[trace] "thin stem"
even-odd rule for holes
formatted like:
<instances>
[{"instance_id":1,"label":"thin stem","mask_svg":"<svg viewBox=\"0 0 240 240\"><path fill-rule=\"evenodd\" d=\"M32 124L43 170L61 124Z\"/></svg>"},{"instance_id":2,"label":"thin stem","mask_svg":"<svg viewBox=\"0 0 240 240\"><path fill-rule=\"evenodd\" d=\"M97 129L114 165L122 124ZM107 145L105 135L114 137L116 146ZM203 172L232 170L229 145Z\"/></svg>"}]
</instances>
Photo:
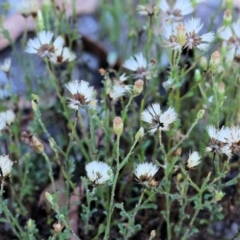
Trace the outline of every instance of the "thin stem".
<instances>
[{"instance_id":1,"label":"thin stem","mask_svg":"<svg viewBox=\"0 0 240 240\"><path fill-rule=\"evenodd\" d=\"M160 148L164 155L165 163L167 163L167 154L163 143L162 142L162 135L161 137L162 133L160 129L159 132L159 140Z\"/></svg>"},{"instance_id":2,"label":"thin stem","mask_svg":"<svg viewBox=\"0 0 240 240\"><path fill-rule=\"evenodd\" d=\"M113 184L111 193L111 197L110 201L109 210L107 217L107 224L105 233L104 238L104 240L107 240L109 237L110 227L111 223L111 219L114 207L114 200L116 184L118 179L120 169L119 162L119 151L120 135L117 135L116 148L116 156L117 168L116 173L115 175Z\"/></svg>"},{"instance_id":3,"label":"thin stem","mask_svg":"<svg viewBox=\"0 0 240 240\"><path fill-rule=\"evenodd\" d=\"M142 189L140 197L138 203L135 207L132 214L131 213L131 218L129 224L127 226L127 236L126 234L125 239L129 239L130 236L131 238L131 233L132 233L131 229L135 221L135 218L140 208L144 195L145 189Z\"/></svg>"},{"instance_id":4,"label":"thin stem","mask_svg":"<svg viewBox=\"0 0 240 240\"><path fill-rule=\"evenodd\" d=\"M49 169L49 175L51 182L53 190L53 192L56 192L56 189L54 180L53 176L52 165L49 158L48 157L44 151L42 154L44 157L48 165Z\"/></svg>"},{"instance_id":5,"label":"thin stem","mask_svg":"<svg viewBox=\"0 0 240 240\"><path fill-rule=\"evenodd\" d=\"M199 119L197 118L193 124L191 126L186 134L184 138L180 139L182 140L180 141L174 146L170 149L167 155L168 158L182 143L189 137L189 136L191 132L197 123L198 123Z\"/></svg>"},{"instance_id":6,"label":"thin stem","mask_svg":"<svg viewBox=\"0 0 240 240\"><path fill-rule=\"evenodd\" d=\"M85 234L88 234L89 227L90 211L91 207L91 203L93 199L95 192L95 188L93 188L91 193L87 188L86 194L87 206L88 211L87 215L87 219L85 219Z\"/></svg>"},{"instance_id":7,"label":"thin stem","mask_svg":"<svg viewBox=\"0 0 240 240\"><path fill-rule=\"evenodd\" d=\"M214 168L214 163L216 155L215 151L213 154L212 164L213 174L214 176L216 173L215 166Z\"/></svg>"},{"instance_id":8,"label":"thin stem","mask_svg":"<svg viewBox=\"0 0 240 240\"><path fill-rule=\"evenodd\" d=\"M74 124L72 126L71 133L69 134L70 138L68 147L66 153L66 157L68 158L72 145L72 143L74 139L74 134L76 131L76 127L78 119L78 111L77 109L75 113L75 117Z\"/></svg>"},{"instance_id":9,"label":"thin stem","mask_svg":"<svg viewBox=\"0 0 240 240\"><path fill-rule=\"evenodd\" d=\"M0 200L0 204L1 208L6 215L7 217L7 221L5 222L8 222L11 226L14 233L17 237L19 239L25 239L25 235L21 227L20 227L18 219L16 217L15 218L11 212L2 200ZM17 231L18 229L19 233Z\"/></svg>"},{"instance_id":10,"label":"thin stem","mask_svg":"<svg viewBox=\"0 0 240 240\"><path fill-rule=\"evenodd\" d=\"M1 184L0 197L1 198L3 199L3 192L4 182L4 178L2 178Z\"/></svg>"},{"instance_id":11,"label":"thin stem","mask_svg":"<svg viewBox=\"0 0 240 240\"><path fill-rule=\"evenodd\" d=\"M116 151L116 155L117 169L113 184L112 190L111 193L111 197L109 211L107 221L106 232L105 230L104 240L107 240L109 237L110 227L111 221L111 217L113 212L113 208L115 192L116 184L118 179L119 173L123 166L128 162L129 158L133 153L133 149L134 149L138 141L138 139L135 139L134 143L130 149L129 153L127 155L121 163L119 163L119 144L120 136L117 136L117 140L116 145L117 143Z\"/></svg>"},{"instance_id":12,"label":"thin stem","mask_svg":"<svg viewBox=\"0 0 240 240\"><path fill-rule=\"evenodd\" d=\"M94 157L96 150L95 136L94 132L94 128L93 115L92 117L90 113L89 115L90 119L90 142L89 146L91 146L92 152L92 157Z\"/></svg>"},{"instance_id":13,"label":"thin stem","mask_svg":"<svg viewBox=\"0 0 240 240\"><path fill-rule=\"evenodd\" d=\"M37 107L34 111L36 117L39 123L47 137L51 147L54 148L56 148L52 150L56 151L54 150L56 149L64 156L66 155L62 150L56 143L55 141L50 134L42 121L40 115L40 111L37 104L36 105Z\"/></svg>"},{"instance_id":14,"label":"thin stem","mask_svg":"<svg viewBox=\"0 0 240 240\"><path fill-rule=\"evenodd\" d=\"M201 208L202 207L198 207L195 212L192 218L191 219L190 224L188 225L190 225L187 230L186 229L184 236L180 239L184 240L188 239L188 234L192 228L193 224L194 223L197 216Z\"/></svg>"},{"instance_id":15,"label":"thin stem","mask_svg":"<svg viewBox=\"0 0 240 240\"><path fill-rule=\"evenodd\" d=\"M122 117L123 123L127 115L127 112L132 100L135 96L136 95L131 95L131 97L130 97L128 102L125 108L124 109L122 116Z\"/></svg>"}]
</instances>

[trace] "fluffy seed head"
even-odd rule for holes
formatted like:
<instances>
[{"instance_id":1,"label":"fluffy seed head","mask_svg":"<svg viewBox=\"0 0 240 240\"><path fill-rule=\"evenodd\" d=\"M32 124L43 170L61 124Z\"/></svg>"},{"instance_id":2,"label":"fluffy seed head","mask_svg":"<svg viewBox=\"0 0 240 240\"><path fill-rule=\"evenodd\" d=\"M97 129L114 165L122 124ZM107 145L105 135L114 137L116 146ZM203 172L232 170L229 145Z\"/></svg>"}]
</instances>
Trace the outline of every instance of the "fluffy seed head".
<instances>
[{"instance_id":1,"label":"fluffy seed head","mask_svg":"<svg viewBox=\"0 0 240 240\"><path fill-rule=\"evenodd\" d=\"M157 185L158 184L153 178L157 171L158 171L159 167L155 166L153 163L141 163L139 164L138 164L134 171L135 177L136 175L136 180L143 185L147 187L153 187Z\"/></svg>"},{"instance_id":2,"label":"fluffy seed head","mask_svg":"<svg viewBox=\"0 0 240 240\"><path fill-rule=\"evenodd\" d=\"M189 153L189 157L187 161L187 167L188 169L192 169L196 167L196 166L200 164L200 159L201 157L198 152L195 151L193 152L190 154Z\"/></svg>"},{"instance_id":3,"label":"fluffy seed head","mask_svg":"<svg viewBox=\"0 0 240 240\"><path fill-rule=\"evenodd\" d=\"M96 186L101 185L105 183L112 178L113 174L112 170L109 165L103 162L93 161L92 161L85 166L85 168L87 175L88 178L91 183Z\"/></svg>"},{"instance_id":4,"label":"fluffy seed head","mask_svg":"<svg viewBox=\"0 0 240 240\"><path fill-rule=\"evenodd\" d=\"M10 175L12 168L13 163L9 157L8 155L3 155L1 156L0 157L0 175L4 178Z\"/></svg>"}]
</instances>

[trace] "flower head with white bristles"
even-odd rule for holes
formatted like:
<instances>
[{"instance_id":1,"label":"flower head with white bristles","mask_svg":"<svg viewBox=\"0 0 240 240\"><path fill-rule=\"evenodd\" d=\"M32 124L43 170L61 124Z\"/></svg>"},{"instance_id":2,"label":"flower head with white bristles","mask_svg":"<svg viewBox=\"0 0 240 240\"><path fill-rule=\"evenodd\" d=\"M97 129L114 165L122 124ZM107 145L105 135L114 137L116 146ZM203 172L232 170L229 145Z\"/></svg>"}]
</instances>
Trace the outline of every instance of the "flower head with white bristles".
<instances>
[{"instance_id":1,"label":"flower head with white bristles","mask_svg":"<svg viewBox=\"0 0 240 240\"><path fill-rule=\"evenodd\" d=\"M131 57L124 62L123 67L130 70L134 72L134 78L137 79L142 79L149 78L150 74L147 68L147 61L143 55L142 53L137 53L139 54L135 54L134 57Z\"/></svg>"},{"instance_id":2,"label":"flower head with white bristles","mask_svg":"<svg viewBox=\"0 0 240 240\"><path fill-rule=\"evenodd\" d=\"M78 110L80 106L81 107L85 107L84 106L88 107L92 107L92 101L96 99L95 98L96 93L93 87L87 82L83 80L79 81L80 80L74 80L66 84L65 85L68 90L69 90L72 95L72 98L68 98L69 102L68 106L73 109Z\"/></svg>"},{"instance_id":3,"label":"flower head with white bristles","mask_svg":"<svg viewBox=\"0 0 240 240\"><path fill-rule=\"evenodd\" d=\"M0 65L0 69L7 74L8 73L9 73L11 65L11 58L8 58L4 59L4 60L3 64Z\"/></svg>"},{"instance_id":4,"label":"flower head with white bristles","mask_svg":"<svg viewBox=\"0 0 240 240\"><path fill-rule=\"evenodd\" d=\"M188 169L194 169L198 164L199 166L201 157L197 151L193 151L193 152L189 154L189 159L188 157L187 163L186 165Z\"/></svg>"},{"instance_id":5,"label":"flower head with white bristles","mask_svg":"<svg viewBox=\"0 0 240 240\"><path fill-rule=\"evenodd\" d=\"M169 127L173 122L177 120L177 114L173 108L169 108L164 112L161 111L160 104L156 103L155 103L151 105L150 105L142 112L141 117L142 120L150 124L150 132L153 133L157 131L168 131L169 129Z\"/></svg>"},{"instance_id":6,"label":"flower head with white bristles","mask_svg":"<svg viewBox=\"0 0 240 240\"><path fill-rule=\"evenodd\" d=\"M19 0L14 7L16 8L17 12L21 14L23 16L27 18L27 17L31 15L35 18L37 15L38 10L40 9L39 4L40 3L36 0Z\"/></svg>"},{"instance_id":7,"label":"flower head with white bristles","mask_svg":"<svg viewBox=\"0 0 240 240\"><path fill-rule=\"evenodd\" d=\"M56 65L58 65L65 62L70 62L75 60L76 59L76 55L71 51L70 51L68 47L61 47L63 48L58 48L54 53L50 54L49 60Z\"/></svg>"},{"instance_id":8,"label":"flower head with white bristles","mask_svg":"<svg viewBox=\"0 0 240 240\"><path fill-rule=\"evenodd\" d=\"M233 58L240 59L240 23L238 22L234 22L229 26L220 28L219 31L218 35L221 39L225 41L227 46L227 52L226 57L227 61L231 61L235 59Z\"/></svg>"},{"instance_id":9,"label":"flower head with white bristles","mask_svg":"<svg viewBox=\"0 0 240 240\"><path fill-rule=\"evenodd\" d=\"M27 45L25 49L25 52L32 54L37 54L41 57L43 58L46 57L51 57L51 55L55 53L57 50L62 49L65 44L64 39L60 36L59 36L55 39L53 43L52 44L53 33L49 31L42 31L38 33L38 35L34 39L30 39L27 43Z\"/></svg>"},{"instance_id":10,"label":"flower head with white bristles","mask_svg":"<svg viewBox=\"0 0 240 240\"><path fill-rule=\"evenodd\" d=\"M96 186L104 184L108 181L113 177L113 172L110 166L107 164L103 162L96 161L92 161L85 166L86 173L89 180L92 184Z\"/></svg>"},{"instance_id":11,"label":"flower head with white bristles","mask_svg":"<svg viewBox=\"0 0 240 240\"><path fill-rule=\"evenodd\" d=\"M240 127L236 126L232 126L231 128L228 128L228 130L226 134L225 135L225 140L227 143L227 144L232 152L232 153L236 153L240 151Z\"/></svg>"},{"instance_id":12,"label":"flower head with white bristles","mask_svg":"<svg viewBox=\"0 0 240 240\"><path fill-rule=\"evenodd\" d=\"M214 126L210 125L206 127L206 129L210 138L210 139L207 146L205 150L207 152L212 152L220 155L222 154L226 154L229 158L231 155L231 150L227 140L228 136L229 138L230 129L226 127L222 127L221 129L216 129Z\"/></svg>"},{"instance_id":13,"label":"flower head with white bristles","mask_svg":"<svg viewBox=\"0 0 240 240\"><path fill-rule=\"evenodd\" d=\"M154 180L154 176L158 170L160 168L158 167L152 163L141 163L137 165L134 171L135 177L136 175L136 180L143 185L149 187L147 186L152 187L158 186L156 185L159 183Z\"/></svg>"},{"instance_id":14,"label":"flower head with white bristles","mask_svg":"<svg viewBox=\"0 0 240 240\"><path fill-rule=\"evenodd\" d=\"M3 112L0 112L0 121L4 122L6 123L4 124L9 126L14 122L15 118L15 114L11 109Z\"/></svg>"},{"instance_id":15,"label":"flower head with white bristles","mask_svg":"<svg viewBox=\"0 0 240 240\"><path fill-rule=\"evenodd\" d=\"M190 0L177 0L174 6L171 7L167 2L166 0L161 0L159 6L163 13L163 16L164 20L169 22L170 23L182 21L184 16L193 12L193 8L191 3Z\"/></svg>"},{"instance_id":16,"label":"flower head with white bristles","mask_svg":"<svg viewBox=\"0 0 240 240\"><path fill-rule=\"evenodd\" d=\"M209 45L214 39L214 33L212 32L207 33L200 35L199 36L199 31L202 29L203 25L203 24L199 18L192 18L186 21L185 21L184 25L186 32L186 41L184 45L184 48L189 49L197 48L201 50L205 51L208 49Z\"/></svg>"},{"instance_id":17,"label":"flower head with white bristles","mask_svg":"<svg viewBox=\"0 0 240 240\"><path fill-rule=\"evenodd\" d=\"M0 156L0 176L2 176L4 178L10 175L12 168L13 163L9 157L8 155L4 155Z\"/></svg>"}]
</instances>

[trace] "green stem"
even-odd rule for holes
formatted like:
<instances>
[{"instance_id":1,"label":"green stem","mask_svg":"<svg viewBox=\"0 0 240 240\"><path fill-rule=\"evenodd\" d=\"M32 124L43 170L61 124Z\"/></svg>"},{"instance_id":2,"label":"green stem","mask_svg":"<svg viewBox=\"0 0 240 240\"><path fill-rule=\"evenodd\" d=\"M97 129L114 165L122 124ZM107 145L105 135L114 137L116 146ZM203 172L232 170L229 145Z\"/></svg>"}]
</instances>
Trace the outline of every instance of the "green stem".
<instances>
[{"instance_id":1,"label":"green stem","mask_svg":"<svg viewBox=\"0 0 240 240\"><path fill-rule=\"evenodd\" d=\"M50 134L44 124L41 119L41 115L38 105L36 104L37 107L34 110L35 115L39 123L47 137L51 147L52 147L55 153L55 149L56 149L64 156L66 155L62 150L56 143L55 141Z\"/></svg>"},{"instance_id":2,"label":"green stem","mask_svg":"<svg viewBox=\"0 0 240 240\"><path fill-rule=\"evenodd\" d=\"M90 140L89 144L90 142L89 146L91 146L92 152L92 159L94 156L96 151L96 147L95 138L94 130L93 115L92 117L90 113L89 115L90 121Z\"/></svg>"},{"instance_id":3,"label":"green stem","mask_svg":"<svg viewBox=\"0 0 240 240\"><path fill-rule=\"evenodd\" d=\"M52 165L49 158L48 157L44 151L42 154L44 157L48 165L49 169L49 175L51 182L54 194L56 191L56 189L54 180L53 176Z\"/></svg>"},{"instance_id":4,"label":"green stem","mask_svg":"<svg viewBox=\"0 0 240 240\"><path fill-rule=\"evenodd\" d=\"M2 178L1 184L0 197L2 200L3 198L3 192L4 182L4 178Z\"/></svg>"},{"instance_id":5,"label":"green stem","mask_svg":"<svg viewBox=\"0 0 240 240\"><path fill-rule=\"evenodd\" d=\"M167 154L164 146L162 142L162 138L161 134L162 134L161 130L159 130L159 138L160 148L164 155L165 163L167 163Z\"/></svg>"},{"instance_id":6,"label":"green stem","mask_svg":"<svg viewBox=\"0 0 240 240\"><path fill-rule=\"evenodd\" d=\"M78 119L78 110L76 110L74 124L72 126L71 133L69 134L70 138L68 148L67 146L66 156L66 160L68 159L70 151L72 147L72 144L74 139L74 135L76 131L76 127Z\"/></svg>"},{"instance_id":7,"label":"green stem","mask_svg":"<svg viewBox=\"0 0 240 240\"><path fill-rule=\"evenodd\" d=\"M138 212L142 202L144 195L145 189L142 189L142 190L138 203L135 207L132 214L131 215L131 219L128 225L127 226L127 235L123 238L128 239L130 238L128 237L131 237L132 232L131 230L135 222L135 218Z\"/></svg>"},{"instance_id":8,"label":"green stem","mask_svg":"<svg viewBox=\"0 0 240 240\"><path fill-rule=\"evenodd\" d=\"M125 108L124 109L122 116L122 119L124 123L125 117L126 119L128 109L132 101L132 100L135 96L136 95L131 95L131 97L130 97L128 102Z\"/></svg>"},{"instance_id":9,"label":"green stem","mask_svg":"<svg viewBox=\"0 0 240 240\"><path fill-rule=\"evenodd\" d=\"M19 224L19 222L13 215L5 204L1 199L0 202L0 206L3 211L8 219L7 219L6 223L7 222L10 224L11 228L16 236L17 236L18 239L27 239L24 237L26 237L22 229ZM19 230L19 234L18 232Z\"/></svg>"},{"instance_id":10,"label":"green stem","mask_svg":"<svg viewBox=\"0 0 240 240\"><path fill-rule=\"evenodd\" d=\"M114 200L116 184L118 179L120 169L119 162L119 150L120 136L122 135L117 135L116 148L116 154L117 170L114 179L111 193L111 197L110 202L109 209L107 217L107 224L105 233L104 238L104 240L107 240L109 237L111 221L112 214L114 209Z\"/></svg>"},{"instance_id":11,"label":"green stem","mask_svg":"<svg viewBox=\"0 0 240 240\"><path fill-rule=\"evenodd\" d=\"M184 138L180 139L182 140L180 141L174 146L170 149L167 155L168 158L182 143L189 137L189 136L191 132L197 123L198 123L199 119L197 118L193 124L191 126L186 134Z\"/></svg>"}]
</instances>

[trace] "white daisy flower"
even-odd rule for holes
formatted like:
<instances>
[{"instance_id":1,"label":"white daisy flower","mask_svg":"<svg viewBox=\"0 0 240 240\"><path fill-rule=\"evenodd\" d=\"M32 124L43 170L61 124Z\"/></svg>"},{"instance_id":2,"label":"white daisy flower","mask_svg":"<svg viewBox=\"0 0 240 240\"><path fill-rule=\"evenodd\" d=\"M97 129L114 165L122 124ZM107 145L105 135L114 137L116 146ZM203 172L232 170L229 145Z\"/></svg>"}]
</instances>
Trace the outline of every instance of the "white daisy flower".
<instances>
[{"instance_id":1,"label":"white daisy flower","mask_svg":"<svg viewBox=\"0 0 240 240\"><path fill-rule=\"evenodd\" d=\"M139 69L146 68L147 66L147 62L145 58L144 58L142 53L139 53L134 56L135 57L130 57L129 59L124 62L123 67L124 67L132 71L137 71Z\"/></svg>"},{"instance_id":2,"label":"white daisy flower","mask_svg":"<svg viewBox=\"0 0 240 240\"><path fill-rule=\"evenodd\" d=\"M148 186L153 187L157 185L159 183L154 180L154 176L157 172L159 168L160 167L158 167L152 163L141 163L139 164L138 164L134 171L135 176L137 181L145 186Z\"/></svg>"},{"instance_id":3,"label":"white daisy flower","mask_svg":"<svg viewBox=\"0 0 240 240\"><path fill-rule=\"evenodd\" d=\"M229 145L227 141L227 136L228 138L230 129L228 128L223 127L219 130L215 128L216 127L209 125L206 129L210 138L210 140L205 150L207 152L212 152L216 153L220 155L222 154L226 154L229 158L231 155L231 150Z\"/></svg>"},{"instance_id":4,"label":"white daisy flower","mask_svg":"<svg viewBox=\"0 0 240 240\"><path fill-rule=\"evenodd\" d=\"M70 62L76 59L76 55L72 52L66 47L61 48L57 49L54 53L50 55L49 60L53 63L57 65L62 63L65 62Z\"/></svg>"},{"instance_id":5,"label":"white daisy flower","mask_svg":"<svg viewBox=\"0 0 240 240\"><path fill-rule=\"evenodd\" d=\"M0 118L0 134L1 132L6 126L6 124L4 120L3 122Z\"/></svg>"},{"instance_id":6,"label":"white daisy flower","mask_svg":"<svg viewBox=\"0 0 240 240\"><path fill-rule=\"evenodd\" d=\"M153 133L157 131L168 131L169 129L170 124L172 124L177 118L177 114L174 109L170 107L167 111L163 112L161 111L160 104L156 103L150 105L142 112L141 117L142 120L150 124L150 132Z\"/></svg>"},{"instance_id":7,"label":"white daisy flower","mask_svg":"<svg viewBox=\"0 0 240 240\"><path fill-rule=\"evenodd\" d=\"M174 50L180 50L181 48L181 46L179 42L178 43L176 28L171 25L167 25L163 28L162 33L163 41L163 45L168 48L170 48Z\"/></svg>"},{"instance_id":8,"label":"white daisy flower","mask_svg":"<svg viewBox=\"0 0 240 240\"><path fill-rule=\"evenodd\" d=\"M230 127L232 128L228 128L228 130L226 134L226 139L225 141L227 142L230 149L233 153L236 153L240 151L240 127L234 126Z\"/></svg>"},{"instance_id":9,"label":"white daisy flower","mask_svg":"<svg viewBox=\"0 0 240 240\"><path fill-rule=\"evenodd\" d=\"M113 172L110 166L107 164L103 162L96 161L92 161L85 166L86 173L89 180L93 185L101 185L105 183L112 178L113 174Z\"/></svg>"},{"instance_id":10,"label":"white daisy flower","mask_svg":"<svg viewBox=\"0 0 240 240\"><path fill-rule=\"evenodd\" d=\"M65 44L64 39L60 36L58 36L52 44L53 33L49 31L42 31L38 33L38 36L33 39L30 39L27 43L27 45L25 49L25 52L33 54L37 54L41 57L49 57L59 49L61 49L64 45Z\"/></svg>"},{"instance_id":11,"label":"white daisy flower","mask_svg":"<svg viewBox=\"0 0 240 240\"><path fill-rule=\"evenodd\" d=\"M11 94L8 88L7 87L2 85L2 87L0 84L0 99L4 99L7 98L11 96Z\"/></svg>"},{"instance_id":12,"label":"white daisy flower","mask_svg":"<svg viewBox=\"0 0 240 240\"><path fill-rule=\"evenodd\" d=\"M172 7L170 7L166 0L161 0L160 5L159 3L159 8L163 11L164 15L164 20L171 22L177 22L182 21L184 16L193 12L193 8L190 1L188 0L177 0L174 6Z\"/></svg>"},{"instance_id":13,"label":"white daisy flower","mask_svg":"<svg viewBox=\"0 0 240 240\"><path fill-rule=\"evenodd\" d=\"M3 72L8 73L9 73L11 65L11 58L8 58L4 59L3 65L2 63L0 66L0 68Z\"/></svg>"},{"instance_id":14,"label":"white daisy flower","mask_svg":"<svg viewBox=\"0 0 240 240\"><path fill-rule=\"evenodd\" d=\"M132 71L136 73L134 73L134 78L142 79L150 77L149 76L149 71L147 69L147 61L144 57L142 53L138 53L133 57L131 57L124 62L123 67Z\"/></svg>"},{"instance_id":15,"label":"white daisy flower","mask_svg":"<svg viewBox=\"0 0 240 240\"><path fill-rule=\"evenodd\" d=\"M203 25L203 24L199 18L193 18L188 20L184 22L184 24L186 31L186 42L184 46L184 48L191 49L195 48L195 47L201 50L205 51L208 49L209 45L214 39L214 33L212 32L207 33L202 35L198 35L199 31L202 29Z\"/></svg>"},{"instance_id":16,"label":"white daisy flower","mask_svg":"<svg viewBox=\"0 0 240 240\"><path fill-rule=\"evenodd\" d=\"M8 155L3 155L1 156L0 157L0 175L4 178L10 175L12 168L13 163L10 159Z\"/></svg>"},{"instance_id":17,"label":"white daisy flower","mask_svg":"<svg viewBox=\"0 0 240 240\"><path fill-rule=\"evenodd\" d=\"M126 91L130 92L132 88L132 86L130 85L125 85L125 83L123 82L127 81L128 77L128 75L127 77L125 73L121 75L118 79L116 78L114 78L114 84L117 85L121 86L126 89Z\"/></svg>"},{"instance_id":18,"label":"white daisy flower","mask_svg":"<svg viewBox=\"0 0 240 240\"><path fill-rule=\"evenodd\" d=\"M194 168L201 163L200 162L201 157L197 151L193 151L193 152L189 154L189 159L188 157L187 163L186 165L188 169L190 169Z\"/></svg>"},{"instance_id":19,"label":"white daisy flower","mask_svg":"<svg viewBox=\"0 0 240 240\"><path fill-rule=\"evenodd\" d=\"M93 87L87 82L83 80L79 81L77 79L66 84L65 83L66 88L71 92L72 96L73 94L72 98L68 98L69 100L69 104L68 104L70 108L77 110L79 109L79 107L87 106L88 107L93 105L92 102L92 101L96 99L94 97L96 93Z\"/></svg>"},{"instance_id":20,"label":"white daisy flower","mask_svg":"<svg viewBox=\"0 0 240 240\"><path fill-rule=\"evenodd\" d=\"M147 16L152 16L156 13L157 9L156 5L152 5L148 4L146 5L138 5L137 7L137 11L139 15L145 16L149 15Z\"/></svg>"},{"instance_id":21,"label":"white daisy flower","mask_svg":"<svg viewBox=\"0 0 240 240\"><path fill-rule=\"evenodd\" d=\"M223 28L220 29L218 33L219 37L227 43L227 49L228 49L226 57L227 59L227 61L231 61L235 58L240 58L240 23L238 22L234 22L231 26Z\"/></svg>"},{"instance_id":22,"label":"white daisy flower","mask_svg":"<svg viewBox=\"0 0 240 240\"><path fill-rule=\"evenodd\" d=\"M15 118L15 113L11 110L6 110L8 111L2 112L0 114L0 120L6 123L6 125L10 125L14 122Z\"/></svg>"},{"instance_id":23,"label":"white daisy flower","mask_svg":"<svg viewBox=\"0 0 240 240\"><path fill-rule=\"evenodd\" d=\"M118 100L120 98L126 95L127 91L125 87L121 85L113 85L111 88L110 92L109 90L109 96L113 101L114 102Z\"/></svg>"},{"instance_id":24,"label":"white daisy flower","mask_svg":"<svg viewBox=\"0 0 240 240\"><path fill-rule=\"evenodd\" d=\"M25 17L27 17L31 15L35 18L37 15L37 13L39 9L39 4L37 0L19 0L16 5L12 6L16 8L17 12L24 16Z\"/></svg>"}]
</instances>

